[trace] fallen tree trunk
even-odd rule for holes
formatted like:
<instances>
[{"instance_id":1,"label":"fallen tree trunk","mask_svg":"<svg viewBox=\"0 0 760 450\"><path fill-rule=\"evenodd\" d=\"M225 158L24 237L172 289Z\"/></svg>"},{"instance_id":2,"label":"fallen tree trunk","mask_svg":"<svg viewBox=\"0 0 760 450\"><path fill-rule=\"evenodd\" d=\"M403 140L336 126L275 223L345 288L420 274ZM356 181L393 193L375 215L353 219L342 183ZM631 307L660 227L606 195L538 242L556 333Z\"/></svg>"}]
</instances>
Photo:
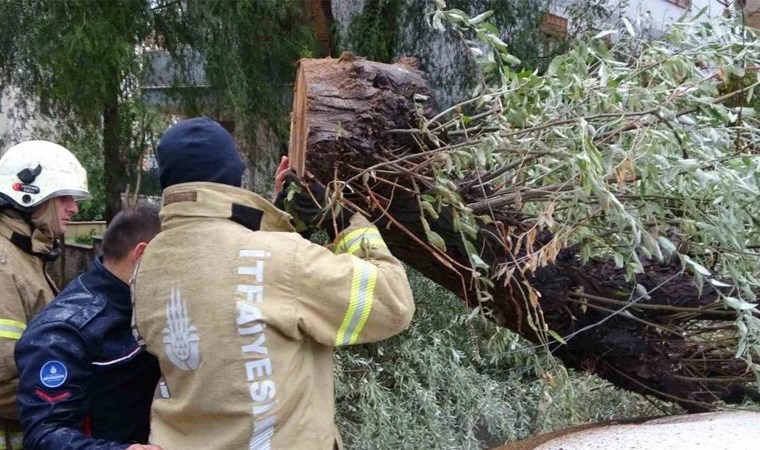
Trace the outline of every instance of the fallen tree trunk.
<instances>
[{"instance_id":1,"label":"fallen tree trunk","mask_svg":"<svg viewBox=\"0 0 760 450\"><path fill-rule=\"evenodd\" d=\"M487 182L500 173L479 173L444 186L434 176L436 164L445 164L441 149L456 147L462 136L434 136L419 127L438 112L431 94L411 59L388 65L368 61L345 54L339 59L302 60L299 64L292 119L290 157L295 170L341 190L344 203L362 211L377 223L394 256L464 299L470 308L480 308L488 319L548 348L569 367L594 373L620 387L680 404L690 410L705 410L716 400L739 404L748 396L758 399L745 363L733 358L733 324L737 313L724 307L712 285L697 290L693 279L675 264L649 262L636 279L650 294L632 302L636 288L612 261L596 258L582 264L574 246L565 246L538 221L519 210L520 197L489 199ZM480 214L475 224L464 224L453 207L426 214L422 198L436 192L456 192L465 204ZM472 235L472 248L463 242L463 233ZM532 264L515 264L528 259ZM489 281L483 274L487 265ZM473 246L478 256L474 264Z\"/></svg>"}]
</instances>

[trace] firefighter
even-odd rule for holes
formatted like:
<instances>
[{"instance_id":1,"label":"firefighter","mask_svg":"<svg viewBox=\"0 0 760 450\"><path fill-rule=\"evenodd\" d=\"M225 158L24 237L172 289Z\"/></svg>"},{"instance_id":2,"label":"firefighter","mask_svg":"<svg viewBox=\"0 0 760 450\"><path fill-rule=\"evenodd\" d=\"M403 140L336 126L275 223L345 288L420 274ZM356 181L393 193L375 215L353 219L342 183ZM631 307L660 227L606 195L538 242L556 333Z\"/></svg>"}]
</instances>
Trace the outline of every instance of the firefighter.
<instances>
[{"instance_id":1,"label":"firefighter","mask_svg":"<svg viewBox=\"0 0 760 450\"><path fill-rule=\"evenodd\" d=\"M157 447L130 444L147 442L149 434L149 413L154 390L160 374L157 360L139 347L132 333L131 324L132 313L129 282L135 264L150 240L161 230L157 207L141 206L119 212L110 223L103 237L101 253L88 270L73 281L45 308L32 319L16 346L15 353L20 381L18 399L20 420L24 428L24 448L41 450L78 449L119 450L155 450Z\"/></svg>"},{"instance_id":2,"label":"firefighter","mask_svg":"<svg viewBox=\"0 0 760 450\"><path fill-rule=\"evenodd\" d=\"M392 256L377 229L359 214L335 221L340 229L331 250L301 237L291 223L291 216L256 194L240 188L244 166L231 135L217 123L204 117L180 121L163 135L157 148L159 180L163 189L162 230L144 253L133 282L135 330L150 353L157 355L163 376L152 406L151 441L167 450L191 449L334 449L342 446L334 421L333 347L383 340L407 328L415 311L411 291L402 263ZM278 195L278 203L301 215L296 222L314 224L323 205L309 205L306 186L300 185L301 195ZM312 192L317 199L325 199L314 184ZM281 165L277 179L282 180L285 167Z\"/></svg>"},{"instance_id":3,"label":"firefighter","mask_svg":"<svg viewBox=\"0 0 760 450\"><path fill-rule=\"evenodd\" d=\"M65 148L52 142L36 140L13 145L0 159L0 434L0 450L21 447L22 434L17 419L16 395L18 380L12 349L33 316L54 298L57 288L46 272L47 264L55 260L60 252L59 238L63 235L70 220L78 211L76 201L89 199L86 172L76 158Z\"/></svg>"}]
</instances>

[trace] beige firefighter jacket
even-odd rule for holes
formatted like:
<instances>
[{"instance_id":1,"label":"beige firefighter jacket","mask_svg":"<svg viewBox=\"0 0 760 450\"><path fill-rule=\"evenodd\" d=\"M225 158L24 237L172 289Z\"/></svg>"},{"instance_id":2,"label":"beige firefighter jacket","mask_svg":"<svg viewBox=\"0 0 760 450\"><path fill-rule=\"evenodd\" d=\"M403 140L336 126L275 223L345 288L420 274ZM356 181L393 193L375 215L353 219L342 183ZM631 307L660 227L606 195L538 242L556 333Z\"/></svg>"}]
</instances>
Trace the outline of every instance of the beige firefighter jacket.
<instances>
[{"instance_id":1,"label":"beige firefighter jacket","mask_svg":"<svg viewBox=\"0 0 760 450\"><path fill-rule=\"evenodd\" d=\"M377 229L358 214L336 241L333 252L294 233L288 215L260 197L246 190L213 183L184 183L164 190L161 233L149 244L133 279L134 323L137 339L159 358L162 376L152 408L151 441L167 450L192 449L331 449L341 441L334 422L333 346L364 343L385 339L406 329L415 311L411 291L402 265L390 254Z\"/></svg>"},{"instance_id":2,"label":"beige firefighter jacket","mask_svg":"<svg viewBox=\"0 0 760 450\"><path fill-rule=\"evenodd\" d=\"M11 238L14 233L28 238L32 235L30 227L17 212L10 210L0 211L0 419L17 419L16 396L18 381L13 352L14 346L30 319L41 309L54 298L56 289L46 272L45 264L41 258L25 252L11 242ZM52 241L37 233L31 241L33 251L43 253L49 251L52 246Z\"/></svg>"}]
</instances>

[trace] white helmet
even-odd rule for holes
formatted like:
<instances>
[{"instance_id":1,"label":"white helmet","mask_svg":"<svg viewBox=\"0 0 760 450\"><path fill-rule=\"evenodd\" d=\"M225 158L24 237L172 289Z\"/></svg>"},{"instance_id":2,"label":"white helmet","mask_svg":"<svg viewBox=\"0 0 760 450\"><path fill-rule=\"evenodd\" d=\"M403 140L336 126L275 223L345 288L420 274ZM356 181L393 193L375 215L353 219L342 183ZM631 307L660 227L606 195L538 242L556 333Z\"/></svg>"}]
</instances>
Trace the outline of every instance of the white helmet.
<instances>
[{"instance_id":1,"label":"white helmet","mask_svg":"<svg viewBox=\"0 0 760 450\"><path fill-rule=\"evenodd\" d=\"M88 191L86 171L72 153L61 145L41 140L33 140L18 144L8 149L0 160L0 204L9 203L16 209L23 211L31 211L48 199L60 196L73 196L75 200L86 200L92 198Z\"/></svg>"}]
</instances>

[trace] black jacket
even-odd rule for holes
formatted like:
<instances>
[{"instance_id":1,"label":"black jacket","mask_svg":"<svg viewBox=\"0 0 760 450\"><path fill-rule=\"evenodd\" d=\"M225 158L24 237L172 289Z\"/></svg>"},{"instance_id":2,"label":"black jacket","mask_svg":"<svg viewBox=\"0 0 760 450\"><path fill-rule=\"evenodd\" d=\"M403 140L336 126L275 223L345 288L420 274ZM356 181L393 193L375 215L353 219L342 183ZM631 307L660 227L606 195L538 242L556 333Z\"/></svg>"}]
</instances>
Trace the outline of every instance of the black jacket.
<instances>
[{"instance_id":1,"label":"black jacket","mask_svg":"<svg viewBox=\"0 0 760 450\"><path fill-rule=\"evenodd\" d=\"M139 347L131 331L132 311L129 286L110 273L98 258L88 271L73 281L42 311L31 321L15 348L15 356L20 382L18 396L20 420L25 430L24 448L44 450L77 449L122 450L132 443L148 443L150 407L155 387L160 375L157 360Z\"/></svg>"}]
</instances>

